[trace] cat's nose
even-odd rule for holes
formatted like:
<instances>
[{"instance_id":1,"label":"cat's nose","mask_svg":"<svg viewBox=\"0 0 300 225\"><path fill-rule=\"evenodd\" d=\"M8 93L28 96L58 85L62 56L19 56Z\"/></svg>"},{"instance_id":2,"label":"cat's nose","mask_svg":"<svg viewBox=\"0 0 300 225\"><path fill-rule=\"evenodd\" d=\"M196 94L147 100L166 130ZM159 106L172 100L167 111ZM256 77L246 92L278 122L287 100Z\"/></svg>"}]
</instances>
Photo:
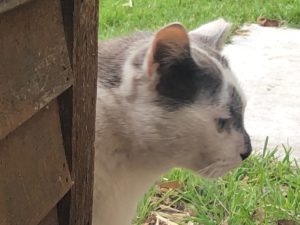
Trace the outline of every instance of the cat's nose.
<instances>
[{"instance_id":1,"label":"cat's nose","mask_svg":"<svg viewBox=\"0 0 300 225\"><path fill-rule=\"evenodd\" d=\"M242 159L243 160L247 159L250 155L252 151L253 150L248 151L247 149L247 152L242 154L240 154L240 155Z\"/></svg>"},{"instance_id":2,"label":"cat's nose","mask_svg":"<svg viewBox=\"0 0 300 225\"><path fill-rule=\"evenodd\" d=\"M240 155L242 159L243 160L244 160L249 157L252 151L252 147L250 139L248 134L246 133L247 134L243 136L246 136L244 137L245 141L245 149L246 149L245 153L240 154Z\"/></svg>"}]
</instances>

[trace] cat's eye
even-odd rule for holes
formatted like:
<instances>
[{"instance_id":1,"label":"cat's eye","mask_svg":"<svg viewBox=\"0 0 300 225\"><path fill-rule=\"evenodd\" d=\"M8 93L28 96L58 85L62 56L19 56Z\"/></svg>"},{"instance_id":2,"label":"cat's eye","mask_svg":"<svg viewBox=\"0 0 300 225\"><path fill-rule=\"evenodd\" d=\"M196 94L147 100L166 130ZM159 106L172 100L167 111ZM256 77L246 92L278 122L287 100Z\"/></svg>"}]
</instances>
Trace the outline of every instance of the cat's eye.
<instances>
[{"instance_id":1,"label":"cat's eye","mask_svg":"<svg viewBox=\"0 0 300 225\"><path fill-rule=\"evenodd\" d=\"M231 119L229 118L220 118L216 120L217 125L217 129L220 133L221 132L224 130L229 128L231 124Z\"/></svg>"}]
</instances>

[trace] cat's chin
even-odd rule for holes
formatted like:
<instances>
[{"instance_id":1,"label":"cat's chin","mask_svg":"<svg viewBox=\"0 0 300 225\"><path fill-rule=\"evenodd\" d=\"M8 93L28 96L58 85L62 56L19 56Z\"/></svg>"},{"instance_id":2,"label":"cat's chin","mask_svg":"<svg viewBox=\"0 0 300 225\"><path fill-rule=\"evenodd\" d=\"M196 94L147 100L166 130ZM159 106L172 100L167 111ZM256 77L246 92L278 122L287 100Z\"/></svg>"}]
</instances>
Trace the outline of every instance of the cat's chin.
<instances>
[{"instance_id":1,"label":"cat's chin","mask_svg":"<svg viewBox=\"0 0 300 225\"><path fill-rule=\"evenodd\" d=\"M223 171L221 172L215 172L211 174L207 175L208 174L203 174L199 173L199 176L203 178L211 180L215 180L226 175L226 174L230 172L231 171Z\"/></svg>"},{"instance_id":2,"label":"cat's chin","mask_svg":"<svg viewBox=\"0 0 300 225\"><path fill-rule=\"evenodd\" d=\"M207 179L211 179L213 180L224 176L234 169L238 167L241 163L237 163L229 166L223 167L217 167L219 166L212 167L208 166L208 167L198 171L197 172L199 175L200 176Z\"/></svg>"}]
</instances>

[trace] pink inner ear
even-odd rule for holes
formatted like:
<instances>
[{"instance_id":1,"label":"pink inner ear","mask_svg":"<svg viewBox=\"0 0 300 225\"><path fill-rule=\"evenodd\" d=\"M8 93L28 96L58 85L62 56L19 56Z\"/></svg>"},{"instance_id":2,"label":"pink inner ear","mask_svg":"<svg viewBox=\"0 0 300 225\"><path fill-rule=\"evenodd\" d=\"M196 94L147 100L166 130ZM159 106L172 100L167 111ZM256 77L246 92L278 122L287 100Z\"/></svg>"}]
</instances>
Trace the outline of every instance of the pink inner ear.
<instances>
[{"instance_id":1,"label":"pink inner ear","mask_svg":"<svg viewBox=\"0 0 300 225\"><path fill-rule=\"evenodd\" d=\"M189 39L188 34L184 27L180 24L172 24L163 28L156 33L152 42L152 44L149 54L148 52L147 67L147 72L150 77L152 75L159 64L159 62L154 62L154 57L158 43L164 43L167 45L171 45L173 49L170 52L171 56L177 57L176 56L176 55L180 55L184 50L185 46L189 45Z\"/></svg>"},{"instance_id":2,"label":"pink inner ear","mask_svg":"<svg viewBox=\"0 0 300 225\"><path fill-rule=\"evenodd\" d=\"M153 43L154 46L156 43L157 42L165 42L169 43L169 42L178 44L179 45L183 46L189 43L189 40L188 35L185 29L182 25L178 24L172 24L163 28L159 31L157 33L155 36Z\"/></svg>"}]
</instances>

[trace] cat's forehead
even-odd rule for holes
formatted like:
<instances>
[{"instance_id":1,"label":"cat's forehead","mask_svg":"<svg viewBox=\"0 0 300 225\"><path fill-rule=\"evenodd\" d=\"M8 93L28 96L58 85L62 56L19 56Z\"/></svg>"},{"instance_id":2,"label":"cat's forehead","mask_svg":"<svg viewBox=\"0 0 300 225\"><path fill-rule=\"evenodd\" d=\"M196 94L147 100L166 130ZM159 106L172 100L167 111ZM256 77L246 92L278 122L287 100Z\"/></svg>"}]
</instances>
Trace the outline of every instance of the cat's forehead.
<instances>
[{"instance_id":1,"label":"cat's forehead","mask_svg":"<svg viewBox=\"0 0 300 225\"><path fill-rule=\"evenodd\" d=\"M227 101L231 101L232 93L234 93L234 97L239 98L239 103L244 107L246 104L246 99L237 79L230 67L227 58L217 51L203 44L198 44L192 43L191 48L192 56L195 62L201 67L207 67L211 68L210 76L217 76L219 80L221 80L224 86L225 92L229 92L226 95L228 96Z\"/></svg>"},{"instance_id":2,"label":"cat's forehead","mask_svg":"<svg viewBox=\"0 0 300 225\"><path fill-rule=\"evenodd\" d=\"M194 60L199 63L202 64L204 64L200 62L204 62L207 66L214 67L218 67L219 70L228 69L229 69L229 63L225 56L224 56L218 51L202 43L196 42L196 43L191 40L190 47L191 45L191 53Z\"/></svg>"}]
</instances>

